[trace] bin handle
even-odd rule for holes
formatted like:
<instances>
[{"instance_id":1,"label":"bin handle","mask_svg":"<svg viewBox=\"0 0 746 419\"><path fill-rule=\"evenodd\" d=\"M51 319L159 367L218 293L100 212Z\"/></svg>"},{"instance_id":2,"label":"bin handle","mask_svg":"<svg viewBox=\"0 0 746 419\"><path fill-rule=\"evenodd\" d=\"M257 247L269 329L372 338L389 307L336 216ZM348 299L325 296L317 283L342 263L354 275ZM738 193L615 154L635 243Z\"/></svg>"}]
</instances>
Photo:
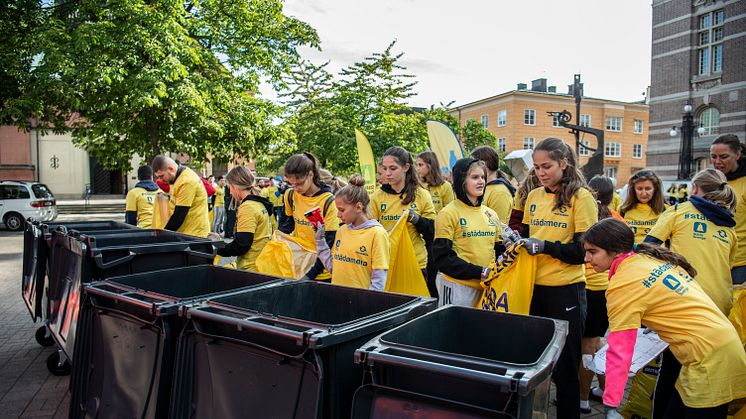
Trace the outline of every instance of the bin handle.
<instances>
[{"instance_id":1,"label":"bin handle","mask_svg":"<svg viewBox=\"0 0 746 419\"><path fill-rule=\"evenodd\" d=\"M215 253L213 244L213 252L202 252L191 248L195 243L170 243L158 249L133 247L128 249L128 254L119 258L106 262L103 261L103 255L99 253L94 254L94 259L97 265L102 269L107 269L113 266L132 260L135 256L145 254L153 254L174 251L178 251L190 255L209 259L214 258Z\"/></svg>"},{"instance_id":2,"label":"bin handle","mask_svg":"<svg viewBox=\"0 0 746 419\"><path fill-rule=\"evenodd\" d=\"M147 303L143 301L133 298L123 294L119 294L106 290L95 287L91 287L85 286L85 292L92 294L101 296L122 302L126 302L149 310L152 313L156 313L155 304L151 303Z\"/></svg>"},{"instance_id":3,"label":"bin handle","mask_svg":"<svg viewBox=\"0 0 746 419\"><path fill-rule=\"evenodd\" d=\"M94 255L94 259L97 265L102 269L107 269L113 266L115 266L128 261L132 260L136 254L132 249L128 249L128 254L120 258L115 259L108 262L103 262L103 256L100 252Z\"/></svg>"},{"instance_id":4,"label":"bin handle","mask_svg":"<svg viewBox=\"0 0 746 419\"><path fill-rule=\"evenodd\" d=\"M294 339L298 344L304 344L308 342L309 333L299 332L289 330L255 321L253 320L260 320L264 318L263 316L250 316L240 319L200 310L187 310L186 315L192 318L194 317L226 323L242 328L271 333Z\"/></svg>"}]
</instances>

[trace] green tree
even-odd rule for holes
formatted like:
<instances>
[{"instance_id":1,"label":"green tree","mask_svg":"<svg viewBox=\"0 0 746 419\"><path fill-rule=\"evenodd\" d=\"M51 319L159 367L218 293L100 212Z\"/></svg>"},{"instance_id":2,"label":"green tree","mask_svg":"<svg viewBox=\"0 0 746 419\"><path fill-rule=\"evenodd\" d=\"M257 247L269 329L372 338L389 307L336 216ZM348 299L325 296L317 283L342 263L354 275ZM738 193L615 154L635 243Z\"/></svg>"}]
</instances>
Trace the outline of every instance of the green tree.
<instances>
[{"instance_id":1,"label":"green tree","mask_svg":"<svg viewBox=\"0 0 746 419\"><path fill-rule=\"evenodd\" d=\"M278 107L254 95L262 79L282 87L282 77L299 58L296 48L302 45L318 46L318 35L308 24L282 14L282 0L203 0L199 1L141 0L81 0L44 7L40 1L27 1L24 9L42 14L31 49L19 51L28 77L18 77L22 94L6 98L1 105L0 116L24 126L26 117L36 117L58 129L71 129L75 141L110 167L123 166L134 153L147 157L166 151L185 151L198 161L209 156L253 155L292 141L293 131L272 122L281 114ZM39 57L37 67L28 65L29 57Z\"/></svg>"},{"instance_id":2,"label":"green tree","mask_svg":"<svg viewBox=\"0 0 746 419\"><path fill-rule=\"evenodd\" d=\"M482 124L476 120L470 119L461 127L460 134L460 138L466 153L467 152L481 145L488 145L492 147L496 146L496 136L488 130L484 128Z\"/></svg>"}]
</instances>

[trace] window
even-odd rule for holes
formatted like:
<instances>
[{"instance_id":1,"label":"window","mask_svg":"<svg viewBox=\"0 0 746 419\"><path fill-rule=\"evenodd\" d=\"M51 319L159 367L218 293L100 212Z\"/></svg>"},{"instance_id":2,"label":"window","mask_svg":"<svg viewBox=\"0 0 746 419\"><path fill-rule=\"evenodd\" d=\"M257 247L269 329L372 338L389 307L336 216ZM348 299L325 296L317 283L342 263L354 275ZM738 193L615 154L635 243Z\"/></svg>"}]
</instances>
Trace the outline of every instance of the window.
<instances>
[{"instance_id":1,"label":"window","mask_svg":"<svg viewBox=\"0 0 746 419\"><path fill-rule=\"evenodd\" d=\"M498 127L502 127L506 126L507 118L507 111L505 110L500 110L498 113Z\"/></svg>"},{"instance_id":2,"label":"window","mask_svg":"<svg viewBox=\"0 0 746 419\"><path fill-rule=\"evenodd\" d=\"M37 199L50 199L54 197L50 189L44 184L33 184L31 187L32 190Z\"/></svg>"},{"instance_id":3,"label":"window","mask_svg":"<svg viewBox=\"0 0 746 419\"><path fill-rule=\"evenodd\" d=\"M623 119L622 117L614 116L607 116L606 119L606 130L609 131L614 131L618 132L622 130Z\"/></svg>"},{"instance_id":4,"label":"window","mask_svg":"<svg viewBox=\"0 0 746 419\"><path fill-rule=\"evenodd\" d=\"M523 149L529 149L533 150L535 143L535 138L533 137L524 137L523 142Z\"/></svg>"},{"instance_id":5,"label":"window","mask_svg":"<svg viewBox=\"0 0 746 419\"><path fill-rule=\"evenodd\" d=\"M579 146L579 156L588 156L590 155L590 151L587 149L581 146L580 148ZM581 140L580 143L586 146L590 146L590 144L588 140Z\"/></svg>"},{"instance_id":6,"label":"window","mask_svg":"<svg viewBox=\"0 0 746 419\"><path fill-rule=\"evenodd\" d=\"M605 145L605 156L608 157L613 157L617 158L621 157L621 143L617 142L607 142Z\"/></svg>"},{"instance_id":7,"label":"window","mask_svg":"<svg viewBox=\"0 0 746 419\"><path fill-rule=\"evenodd\" d=\"M535 125L535 110L530 109L526 109L525 111L524 109L524 124L527 125Z\"/></svg>"},{"instance_id":8,"label":"window","mask_svg":"<svg viewBox=\"0 0 746 419\"><path fill-rule=\"evenodd\" d=\"M30 199L30 194L28 190L25 186L19 185L2 185L0 188L0 199Z\"/></svg>"},{"instance_id":9,"label":"window","mask_svg":"<svg viewBox=\"0 0 746 419\"><path fill-rule=\"evenodd\" d=\"M605 177L606 176L615 179L616 179L617 173L617 167L615 167L611 166L613 167L606 167L604 170Z\"/></svg>"},{"instance_id":10,"label":"window","mask_svg":"<svg viewBox=\"0 0 746 419\"><path fill-rule=\"evenodd\" d=\"M489 120L488 115L482 115L481 118L481 123L483 127L483 128L487 129L488 128L488 124Z\"/></svg>"},{"instance_id":11,"label":"window","mask_svg":"<svg viewBox=\"0 0 746 419\"><path fill-rule=\"evenodd\" d=\"M591 127L591 115L589 114L581 114L580 119L580 124L578 125L585 127Z\"/></svg>"},{"instance_id":12,"label":"window","mask_svg":"<svg viewBox=\"0 0 746 419\"><path fill-rule=\"evenodd\" d=\"M632 157L635 159L641 159L642 157L642 144L633 144L633 150Z\"/></svg>"},{"instance_id":13,"label":"window","mask_svg":"<svg viewBox=\"0 0 746 419\"><path fill-rule=\"evenodd\" d=\"M506 139L504 138L499 138L498 141L498 151L503 153L506 152Z\"/></svg>"},{"instance_id":14,"label":"window","mask_svg":"<svg viewBox=\"0 0 746 419\"><path fill-rule=\"evenodd\" d=\"M724 30L723 26L724 18L723 8L700 16L699 19L699 30L697 36L698 58L698 75L706 75L722 71L723 38Z\"/></svg>"},{"instance_id":15,"label":"window","mask_svg":"<svg viewBox=\"0 0 746 419\"><path fill-rule=\"evenodd\" d=\"M559 117L556 115L552 115L552 127L561 127L560 123L559 122Z\"/></svg>"},{"instance_id":16,"label":"window","mask_svg":"<svg viewBox=\"0 0 746 419\"><path fill-rule=\"evenodd\" d=\"M642 134L643 132L643 121L638 119L635 119L634 122L633 132L636 134Z\"/></svg>"},{"instance_id":17,"label":"window","mask_svg":"<svg viewBox=\"0 0 746 419\"><path fill-rule=\"evenodd\" d=\"M719 110L713 107L709 107L701 111L699 118L700 126L704 128L705 131L703 135L715 135L719 133L719 119L720 115Z\"/></svg>"}]
</instances>

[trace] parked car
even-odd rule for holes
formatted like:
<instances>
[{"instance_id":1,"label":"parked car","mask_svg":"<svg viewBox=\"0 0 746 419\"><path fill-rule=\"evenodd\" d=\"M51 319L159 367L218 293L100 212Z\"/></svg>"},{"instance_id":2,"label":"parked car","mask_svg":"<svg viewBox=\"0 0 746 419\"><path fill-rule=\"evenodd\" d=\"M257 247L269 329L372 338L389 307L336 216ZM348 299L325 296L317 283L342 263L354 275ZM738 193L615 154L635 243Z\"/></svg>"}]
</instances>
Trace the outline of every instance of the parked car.
<instances>
[{"instance_id":1,"label":"parked car","mask_svg":"<svg viewBox=\"0 0 746 419\"><path fill-rule=\"evenodd\" d=\"M25 220L30 217L42 222L49 222L54 220L57 216L56 200L50 189L46 185L36 182L14 181L0 181L0 219L7 229L14 231L19 231L24 228Z\"/></svg>"}]
</instances>

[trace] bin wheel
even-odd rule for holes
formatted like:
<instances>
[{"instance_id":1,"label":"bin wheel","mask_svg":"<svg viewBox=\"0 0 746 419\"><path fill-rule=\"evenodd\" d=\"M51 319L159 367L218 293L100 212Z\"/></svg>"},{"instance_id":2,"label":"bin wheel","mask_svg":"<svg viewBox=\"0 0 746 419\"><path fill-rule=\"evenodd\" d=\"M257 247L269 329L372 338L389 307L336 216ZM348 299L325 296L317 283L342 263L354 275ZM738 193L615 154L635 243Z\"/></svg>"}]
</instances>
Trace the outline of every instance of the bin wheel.
<instances>
[{"instance_id":1,"label":"bin wheel","mask_svg":"<svg viewBox=\"0 0 746 419\"><path fill-rule=\"evenodd\" d=\"M51 336L47 334L47 328L43 326L36 330L35 334L35 338L38 344L44 347L48 347L54 345L55 341Z\"/></svg>"},{"instance_id":2,"label":"bin wheel","mask_svg":"<svg viewBox=\"0 0 746 419\"><path fill-rule=\"evenodd\" d=\"M62 376L69 375L71 371L71 365L67 359L64 360L64 362L60 363L60 352L56 351L50 355L47 359L47 367L50 373L57 376Z\"/></svg>"}]
</instances>

